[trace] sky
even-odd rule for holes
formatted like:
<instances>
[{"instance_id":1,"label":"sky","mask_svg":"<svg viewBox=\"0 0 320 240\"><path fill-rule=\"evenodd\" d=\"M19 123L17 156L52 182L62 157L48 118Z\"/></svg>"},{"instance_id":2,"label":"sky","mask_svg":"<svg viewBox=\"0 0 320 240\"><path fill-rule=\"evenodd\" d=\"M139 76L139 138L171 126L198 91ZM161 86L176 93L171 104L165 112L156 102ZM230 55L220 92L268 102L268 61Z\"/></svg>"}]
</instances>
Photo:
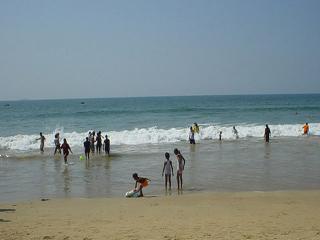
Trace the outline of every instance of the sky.
<instances>
[{"instance_id":1,"label":"sky","mask_svg":"<svg viewBox=\"0 0 320 240\"><path fill-rule=\"evenodd\" d=\"M105 1L73 0L28 0L0 0L0 100L120 97L188 95L307 93L320 93L320 0L192 0L126 0Z\"/></svg>"}]
</instances>

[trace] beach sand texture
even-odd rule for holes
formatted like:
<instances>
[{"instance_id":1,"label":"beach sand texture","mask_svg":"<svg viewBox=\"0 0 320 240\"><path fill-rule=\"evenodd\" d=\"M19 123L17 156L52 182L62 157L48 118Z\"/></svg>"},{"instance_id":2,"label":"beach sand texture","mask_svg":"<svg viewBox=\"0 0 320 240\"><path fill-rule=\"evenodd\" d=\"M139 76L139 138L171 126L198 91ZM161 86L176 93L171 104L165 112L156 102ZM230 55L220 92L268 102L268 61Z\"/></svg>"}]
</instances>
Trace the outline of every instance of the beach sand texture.
<instances>
[{"instance_id":1,"label":"beach sand texture","mask_svg":"<svg viewBox=\"0 0 320 240\"><path fill-rule=\"evenodd\" d=\"M86 199L54 199L46 201L36 201L13 204L0 204L0 231L1 239L11 240L34 239L79 239L83 240L96 239L227 239L306 239L313 240L320 239L320 191L300 191L298 192L253 192L231 193L210 193L190 194L154 197L149 196L138 199L112 198Z\"/></svg>"}]
</instances>

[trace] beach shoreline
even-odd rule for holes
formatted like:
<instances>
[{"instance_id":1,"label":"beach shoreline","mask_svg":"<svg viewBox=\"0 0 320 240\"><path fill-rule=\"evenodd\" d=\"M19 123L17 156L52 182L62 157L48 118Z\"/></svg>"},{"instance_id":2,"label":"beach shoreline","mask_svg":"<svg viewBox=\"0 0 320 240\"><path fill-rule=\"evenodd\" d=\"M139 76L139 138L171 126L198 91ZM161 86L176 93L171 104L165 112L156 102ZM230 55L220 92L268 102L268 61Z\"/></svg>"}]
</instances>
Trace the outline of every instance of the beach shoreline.
<instances>
[{"instance_id":1,"label":"beach shoreline","mask_svg":"<svg viewBox=\"0 0 320 240\"><path fill-rule=\"evenodd\" d=\"M77 198L51 199L44 201L28 201L17 203L0 204L0 234L3 239L82 239L86 240L91 239L320 239L320 190L312 191L301 191L247 192L206 192L178 195L174 194L170 196L154 196L148 195L143 198L136 199L116 198Z\"/></svg>"}]
</instances>

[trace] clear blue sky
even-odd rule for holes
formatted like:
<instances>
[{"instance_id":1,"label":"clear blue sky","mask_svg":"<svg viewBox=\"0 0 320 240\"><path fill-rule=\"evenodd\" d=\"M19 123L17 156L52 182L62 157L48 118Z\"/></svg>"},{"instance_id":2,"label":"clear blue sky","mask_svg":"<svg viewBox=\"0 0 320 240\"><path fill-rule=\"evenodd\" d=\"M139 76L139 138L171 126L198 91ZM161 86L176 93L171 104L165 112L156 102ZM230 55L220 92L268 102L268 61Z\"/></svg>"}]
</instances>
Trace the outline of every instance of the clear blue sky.
<instances>
[{"instance_id":1,"label":"clear blue sky","mask_svg":"<svg viewBox=\"0 0 320 240\"><path fill-rule=\"evenodd\" d=\"M104 1L33 0L27 1L4 0L0 2L0 100L57 98L149 96L170 95L236 94L299 93L320 93L320 0L226 0L190 1L186 0Z\"/></svg>"}]
</instances>

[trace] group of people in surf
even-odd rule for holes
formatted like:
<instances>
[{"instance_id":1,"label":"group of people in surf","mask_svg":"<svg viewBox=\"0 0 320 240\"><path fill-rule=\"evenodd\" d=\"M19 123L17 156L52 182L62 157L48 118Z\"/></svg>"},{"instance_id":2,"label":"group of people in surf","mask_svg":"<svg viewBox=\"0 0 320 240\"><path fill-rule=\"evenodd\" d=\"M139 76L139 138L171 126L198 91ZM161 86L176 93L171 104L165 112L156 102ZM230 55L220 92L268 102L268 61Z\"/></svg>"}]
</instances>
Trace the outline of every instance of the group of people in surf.
<instances>
[{"instance_id":1,"label":"group of people in surf","mask_svg":"<svg viewBox=\"0 0 320 240\"><path fill-rule=\"evenodd\" d=\"M91 159L90 158L90 152L93 153L96 151L98 154L101 154L101 148L103 147L105 154L109 156L110 154L110 139L109 139L107 134L103 137L101 131L98 132L96 136L95 131L92 132L90 131L84 143L84 148L86 159L87 160ZM104 138L104 141L102 143L103 138Z\"/></svg>"},{"instance_id":2,"label":"group of people in surf","mask_svg":"<svg viewBox=\"0 0 320 240\"><path fill-rule=\"evenodd\" d=\"M110 140L106 134L105 137L102 136L101 131L98 132L96 136L95 131L92 132L89 132L88 136L83 144L84 146L84 150L86 158L88 161L90 158L90 152L94 153L96 149L97 154L101 154L101 148L103 147L105 154L110 155ZM54 139L54 146L55 144L54 155L58 154L57 153L61 154L61 149L63 154L65 164L67 164L67 159L70 152L72 153L71 147L68 143L66 138L63 139L63 143L61 145L60 140L60 134L59 132L55 134ZM41 131L40 133L40 137L35 140L40 140L40 150L43 154L44 150L44 144L46 139L42 133ZM103 137L104 139L103 144L102 143Z\"/></svg>"},{"instance_id":3,"label":"group of people in surf","mask_svg":"<svg viewBox=\"0 0 320 240\"><path fill-rule=\"evenodd\" d=\"M102 147L106 155L110 156L110 140L106 134L104 138L100 130L96 135L95 131L90 131L84 143L83 142L86 160L90 160L90 153L95 153L95 151L100 155ZM54 155L57 153L61 154L61 148L63 153L65 163L67 163L67 158L70 152L73 153L65 137L62 142L64 143L60 144L60 134L56 132L54 142L55 146ZM199 125L195 122L190 128L189 136L189 140L190 144L195 144L195 133L199 133L200 129ZM265 128L264 135L265 142L270 142L271 131L267 123ZM44 153L44 144L46 139L40 131L40 137L35 140L40 140L40 151ZM303 134L308 136L309 132L309 126L307 122L303 127ZM234 135L237 140L239 137L237 130L234 125L232 130ZM222 141L222 131L219 131L219 140Z\"/></svg>"},{"instance_id":4,"label":"group of people in surf","mask_svg":"<svg viewBox=\"0 0 320 240\"><path fill-rule=\"evenodd\" d=\"M84 143L84 149L86 160L90 160L90 153L95 153L95 151L100 155L102 146L106 154L110 155L110 140L106 134L104 138L100 130L96 136L95 131L92 132L90 131ZM170 159L170 155L167 151L165 154L165 161L163 165L162 174L165 178L165 189L167 190L169 184L169 190L171 190L171 176L174 176L173 164ZM176 181L177 179L178 190L182 190L183 180L182 176L185 166L185 159L179 150L176 148L173 150L177 160L177 164ZM135 182L135 186L132 192L132 196L141 197L143 196L143 189L149 185L150 179L142 177L139 177L137 173L135 173L132 175ZM73 153L65 137L63 140L63 144L60 145L60 134L56 132L54 142L55 146L54 155L58 152L60 155L62 149L64 157L65 164L67 164L67 159L69 152ZM195 144L194 134L199 132L200 129L198 124L194 123L190 128L189 139L190 144ZM268 125L266 125L264 135L265 142L269 142L271 134L271 131ZM40 140L40 151L43 152L44 150L44 146L45 138L40 131L40 137L35 140ZM305 135L309 134L309 126L307 122L303 127L303 134ZM233 125L233 133L237 139L239 138L237 129ZM219 133L219 140L222 141L222 130ZM102 144L103 137L104 139Z\"/></svg>"},{"instance_id":5,"label":"group of people in surf","mask_svg":"<svg viewBox=\"0 0 320 240\"><path fill-rule=\"evenodd\" d=\"M189 140L190 144L195 144L195 133L199 134L200 130L200 129L199 125L195 122L190 128L189 133ZM236 129L234 125L232 130L234 135L237 140L239 137L237 129ZM219 141L222 141L222 131L219 131Z\"/></svg>"},{"instance_id":6,"label":"group of people in surf","mask_svg":"<svg viewBox=\"0 0 320 240\"><path fill-rule=\"evenodd\" d=\"M189 140L190 144L195 144L195 133L199 133L200 129L198 124L196 123L195 123L190 127L189 136ZM264 136L265 142L269 142L270 141L271 131L267 123L265 127ZM303 127L303 135L308 135L309 133L309 127L308 123L304 123L306 124ZM234 125L232 131L236 139L238 139L239 138L238 131ZM222 131L219 131L219 141L222 141Z\"/></svg>"},{"instance_id":7,"label":"group of people in surf","mask_svg":"<svg viewBox=\"0 0 320 240\"><path fill-rule=\"evenodd\" d=\"M266 143L268 143L270 141L271 131L268 125L268 123L265 128L264 138ZM308 135L309 133L309 125L308 123L304 123L306 124L302 127L303 129L303 135Z\"/></svg>"}]
</instances>

